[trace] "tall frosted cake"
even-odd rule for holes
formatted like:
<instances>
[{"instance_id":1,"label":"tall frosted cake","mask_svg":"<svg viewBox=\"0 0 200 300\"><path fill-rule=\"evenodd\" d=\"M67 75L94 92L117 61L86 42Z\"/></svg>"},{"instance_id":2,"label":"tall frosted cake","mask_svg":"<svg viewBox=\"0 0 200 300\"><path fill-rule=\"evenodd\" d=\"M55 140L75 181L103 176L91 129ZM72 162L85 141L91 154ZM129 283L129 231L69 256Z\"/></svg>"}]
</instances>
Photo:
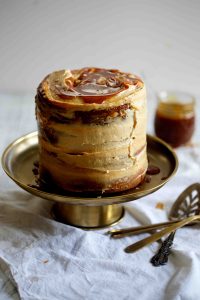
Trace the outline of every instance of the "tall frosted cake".
<instances>
[{"instance_id":1,"label":"tall frosted cake","mask_svg":"<svg viewBox=\"0 0 200 300\"><path fill-rule=\"evenodd\" d=\"M40 179L62 190L77 192L95 192L107 193L123 191L137 186L144 178L147 168L146 137L146 92L144 83L140 78L132 74L113 69L89 68L85 68L77 70L63 70L54 72L45 77L38 88L36 98L36 116L38 124L39 146L39 173Z\"/></svg>"}]
</instances>

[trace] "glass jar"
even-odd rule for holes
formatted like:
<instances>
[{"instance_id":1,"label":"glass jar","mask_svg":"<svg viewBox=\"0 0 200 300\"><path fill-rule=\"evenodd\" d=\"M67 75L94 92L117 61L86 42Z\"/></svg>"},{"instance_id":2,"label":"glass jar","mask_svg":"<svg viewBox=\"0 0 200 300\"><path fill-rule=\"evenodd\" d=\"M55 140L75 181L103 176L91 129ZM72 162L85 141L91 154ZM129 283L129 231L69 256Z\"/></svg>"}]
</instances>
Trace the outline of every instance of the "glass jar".
<instances>
[{"instance_id":1,"label":"glass jar","mask_svg":"<svg viewBox=\"0 0 200 300\"><path fill-rule=\"evenodd\" d=\"M155 116L154 124L155 130L156 135L174 147L177 147L186 143L189 142L194 132L195 124L195 100L193 96L188 93L175 91L163 91L158 94L158 104Z\"/></svg>"}]
</instances>

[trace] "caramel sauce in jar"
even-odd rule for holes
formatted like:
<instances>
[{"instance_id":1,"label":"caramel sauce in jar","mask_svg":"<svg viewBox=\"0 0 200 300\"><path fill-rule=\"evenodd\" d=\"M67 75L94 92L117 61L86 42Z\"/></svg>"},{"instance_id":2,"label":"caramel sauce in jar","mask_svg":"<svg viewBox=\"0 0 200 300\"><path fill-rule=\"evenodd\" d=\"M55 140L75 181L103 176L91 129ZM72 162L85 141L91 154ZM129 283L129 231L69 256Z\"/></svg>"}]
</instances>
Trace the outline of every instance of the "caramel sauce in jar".
<instances>
[{"instance_id":1,"label":"caramel sauce in jar","mask_svg":"<svg viewBox=\"0 0 200 300\"><path fill-rule=\"evenodd\" d=\"M195 126L195 100L193 96L187 93L181 92L175 92L161 92L158 96L158 104L155 116L154 124L155 130L156 135L168 143L173 147L178 147L185 144L190 141L194 132Z\"/></svg>"}]
</instances>

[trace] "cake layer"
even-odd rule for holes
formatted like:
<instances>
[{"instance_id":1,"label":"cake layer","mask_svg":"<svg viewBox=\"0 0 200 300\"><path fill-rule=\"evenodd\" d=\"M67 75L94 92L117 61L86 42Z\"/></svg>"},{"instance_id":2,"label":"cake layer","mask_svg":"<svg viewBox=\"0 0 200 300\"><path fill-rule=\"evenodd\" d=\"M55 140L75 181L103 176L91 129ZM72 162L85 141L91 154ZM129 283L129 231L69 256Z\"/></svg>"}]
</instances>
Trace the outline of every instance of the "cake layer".
<instances>
[{"instance_id":1,"label":"cake layer","mask_svg":"<svg viewBox=\"0 0 200 300\"><path fill-rule=\"evenodd\" d=\"M142 180L147 168L146 151L143 150L139 155L135 157L135 162L132 166L124 164L124 168L118 169L111 169L109 166L107 171L105 168L82 168L79 166L71 165L63 162L54 157L49 157L45 152L41 155L41 159L42 163L40 166L40 171L44 179L48 182L54 183L56 187L60 187L65 190L71 191L88 192L106 192L113 191L114 186L119 186L124 189L128 185L133 184L128 188L134 187L142 181L138 182L139 178ZM120 191L118 189L114 191Z\"/></svg>"},{"instance_id":2,"label":"cake layer","mask_svg":"<svg viewBox=\"0 0 200 300\"><path fill-rule=\"evenodd\" d=\"M60 151L48 151L45 147L41 146L40 151L44 155L43 160L46 156L51 164L51 161L55 163L55 159L59 163L67 167L71 166L72 167L78 167L90 169L94 169L96 168L105 172L109 172L110 170L121 169L129 168L135 165L135 161L137 156L143 152L147 153L146 152L146 143L142 148L134 152L130 157L129 151L127 147L113 148L108 151L90 152L83 152L80 154L67 153Z\"/></svg>"}]
</instances>

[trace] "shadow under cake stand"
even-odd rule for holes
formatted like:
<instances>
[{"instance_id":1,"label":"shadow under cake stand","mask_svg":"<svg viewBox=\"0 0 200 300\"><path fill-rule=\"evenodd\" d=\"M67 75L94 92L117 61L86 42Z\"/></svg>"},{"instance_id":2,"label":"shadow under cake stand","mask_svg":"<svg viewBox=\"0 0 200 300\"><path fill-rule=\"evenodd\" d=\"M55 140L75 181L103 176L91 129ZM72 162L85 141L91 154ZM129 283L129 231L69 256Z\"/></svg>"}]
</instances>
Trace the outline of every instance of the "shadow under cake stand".
<instances>
[{"instance_id":1,"label":"shadow under cake stand","mask_svg":"<svg viewBox=\"0 0 200 300\"><path fill-rule=\"evenodd\" d=\"M112 225L119 221L124 216L124 209L121 204L125 202L136 200L149 194L154 192L162 187L176 172L178 165L178 161L176 155L170 146L158 138L153 136L147 135L147 150L149 165L154 165L160 169L160 173L155 175L150 176L149 180L145 180L138 187L122 192L107 195L91 196L86 194L74 193L59 194L40 190L29 185L35 184L35 178L32 171L34 161L38 160L38 132L33 132L19 138L9 145L5 150L2 157L2 166L9 177L13 180L22 188L32 194L55 202L53 209L53 215L58 221L75 226L89 229L94 228L100 228Z\"/></svg>"}]
</instances>

